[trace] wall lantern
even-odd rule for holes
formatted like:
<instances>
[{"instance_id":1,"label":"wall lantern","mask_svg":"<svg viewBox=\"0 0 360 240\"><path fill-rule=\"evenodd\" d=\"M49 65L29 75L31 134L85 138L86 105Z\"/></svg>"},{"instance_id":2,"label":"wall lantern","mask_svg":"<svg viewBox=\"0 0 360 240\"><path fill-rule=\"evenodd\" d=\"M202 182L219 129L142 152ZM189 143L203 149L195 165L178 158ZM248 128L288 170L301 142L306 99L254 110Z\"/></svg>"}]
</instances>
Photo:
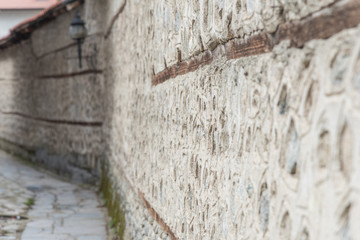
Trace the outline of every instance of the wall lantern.
<instances>
[{"instance_id":1,"label":"wall lantern","mask_svg":"<svg viewBox=\"0 0 360 240\"><path fill-rule=\"evenodd\" d=\"M77 11L75 16L71 22L69 30L69 34L72 39L77 42L78 49L79 67L82 68L82 52L81 45L82 45L87 34L87 30L85 26L85 22L82 20L80 16L79 11Z\"/></svg>"}]
</instances>

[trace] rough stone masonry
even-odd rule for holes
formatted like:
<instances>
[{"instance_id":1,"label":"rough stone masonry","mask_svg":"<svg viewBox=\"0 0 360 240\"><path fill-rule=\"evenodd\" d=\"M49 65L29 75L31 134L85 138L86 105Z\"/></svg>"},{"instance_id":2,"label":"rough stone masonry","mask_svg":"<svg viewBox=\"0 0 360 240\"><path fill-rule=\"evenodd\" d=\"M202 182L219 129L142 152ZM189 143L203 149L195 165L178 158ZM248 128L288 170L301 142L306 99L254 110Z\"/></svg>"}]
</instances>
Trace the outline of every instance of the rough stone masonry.
<instances>
[{"instance_id":1,"label":"rough stone masonry","mask_svg":"<svg viewBox=\"0 0 360 240\"><path fill-rule=\"evenodd\" d=\"M0 81L0 135L2 148L46 165L78 181L99 182L108 201L110 213L116 221L116 227L122 239L345 239L358 239L360 216L360 125L360 3L356 0L232 0L92 1L88 0L54 8L42 17L47 23L22 25L16 34L1 43L0 68L2 73ZM85 68L78 69L74 46L66 31L77 8L86 22L89 34L84 44Z\"/></svg>"}]
</instances>

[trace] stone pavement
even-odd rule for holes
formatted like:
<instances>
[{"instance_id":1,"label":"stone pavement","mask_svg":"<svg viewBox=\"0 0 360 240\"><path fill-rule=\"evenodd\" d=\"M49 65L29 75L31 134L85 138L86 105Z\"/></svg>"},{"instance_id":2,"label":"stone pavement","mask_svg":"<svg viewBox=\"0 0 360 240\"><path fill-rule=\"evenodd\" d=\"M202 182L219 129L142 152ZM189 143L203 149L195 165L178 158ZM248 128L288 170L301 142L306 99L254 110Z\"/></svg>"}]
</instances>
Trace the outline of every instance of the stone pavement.
<instances>
[{"instance_id":1,"label":"stone pavement","mask_svg":"<svg viewBox=\"0 0 360 240\"><path fill-rule=\"evenodd\" d=\"M0 240L96 240L106 240L107 236L107 232L105 212L99 199L95 192L91 189L67 182L51 174L16 159L4 153L0 152Z\"/></svg>"}]
</instances>

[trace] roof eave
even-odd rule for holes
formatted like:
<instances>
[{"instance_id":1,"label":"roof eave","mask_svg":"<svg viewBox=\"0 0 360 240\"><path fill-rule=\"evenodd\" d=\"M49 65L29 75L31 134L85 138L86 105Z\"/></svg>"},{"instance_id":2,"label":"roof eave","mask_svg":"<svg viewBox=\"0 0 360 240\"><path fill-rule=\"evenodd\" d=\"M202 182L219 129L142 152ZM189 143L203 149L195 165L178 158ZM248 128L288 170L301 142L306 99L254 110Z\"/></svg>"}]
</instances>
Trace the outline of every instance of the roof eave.
<instances>
[{"instance_id":1,"label":"roof eave","mask_svg":"<svg viewBox=\"0 0 360 240\"><path fill-rule=\"evenodd\" d=\"M84 2L84 0L75 0L68 4L61 2L57 3L45 9L37 15L22 22L10 30L10 34L0 39L0 49L3 49L20 42L30 37L32 32L41 26L56 18L58 16L69 11L73 8L78 6Z\"/></svg>"}]
</instances>

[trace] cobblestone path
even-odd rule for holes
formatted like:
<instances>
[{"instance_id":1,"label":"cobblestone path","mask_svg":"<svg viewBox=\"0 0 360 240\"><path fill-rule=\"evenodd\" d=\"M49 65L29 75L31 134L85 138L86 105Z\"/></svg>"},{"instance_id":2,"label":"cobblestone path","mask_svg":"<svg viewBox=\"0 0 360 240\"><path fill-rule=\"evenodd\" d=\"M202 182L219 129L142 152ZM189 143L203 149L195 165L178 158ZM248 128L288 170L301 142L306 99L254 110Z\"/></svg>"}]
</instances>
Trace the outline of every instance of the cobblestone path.
<instances>
[{"instance_id":1,"label":"cobblestone path","mask_svg":"<svg viewBox=\"0 0 360 240\"><path fill-rule=\"evenodd\" d=\"M13 240L11 239L22 240L106 240L106 224L104 211L98 198L94 191L84 187L64 181L57 177L42 170L38 170L33 166L20 161L4 153L0 152L0 240Z\"/></svg>"}]
</instances>

